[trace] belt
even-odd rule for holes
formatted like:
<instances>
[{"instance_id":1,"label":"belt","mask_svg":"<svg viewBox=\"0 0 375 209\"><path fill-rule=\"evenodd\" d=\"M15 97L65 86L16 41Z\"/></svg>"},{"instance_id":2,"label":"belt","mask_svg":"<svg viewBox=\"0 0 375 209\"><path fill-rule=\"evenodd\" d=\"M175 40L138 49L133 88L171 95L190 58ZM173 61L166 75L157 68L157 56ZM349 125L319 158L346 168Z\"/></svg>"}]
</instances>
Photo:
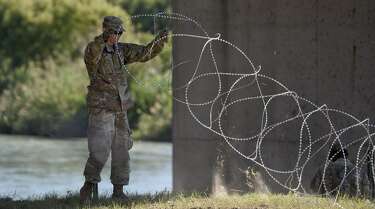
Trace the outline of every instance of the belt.
<instances>
[{"instance_id":1,"label":"belt","mask_svg":"<svg viewBox=\"0 0 375 209\"><path fill-rule=\"evenodd\" d=\"M107 84L108 85L91 85L87 87L89 91L101 92L105 92L110 94L114 96L118 96L118 91L111 86Z\"/></svg>"}]
</instances>

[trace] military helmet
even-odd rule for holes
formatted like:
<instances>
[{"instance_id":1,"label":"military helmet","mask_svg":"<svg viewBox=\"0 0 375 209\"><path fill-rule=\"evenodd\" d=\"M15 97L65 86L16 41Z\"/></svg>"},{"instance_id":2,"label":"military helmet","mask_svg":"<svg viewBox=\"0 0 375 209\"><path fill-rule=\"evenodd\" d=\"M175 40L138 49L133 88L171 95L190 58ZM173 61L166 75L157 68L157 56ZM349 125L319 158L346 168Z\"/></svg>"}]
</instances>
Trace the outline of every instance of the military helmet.
<instances>
[{"instance_id":1,"label":"military helmet","mask_svg":"<svg viewBox=\"0 0 375 209\"><path fill-rule=\"evenodd\" d=\"M122 24L123 24L123 22L119 17L113 16L105 16L103 20L103 27L105 30L117 32L124 32L125 30L125 29Z\"/></svg>"}]
</instances>

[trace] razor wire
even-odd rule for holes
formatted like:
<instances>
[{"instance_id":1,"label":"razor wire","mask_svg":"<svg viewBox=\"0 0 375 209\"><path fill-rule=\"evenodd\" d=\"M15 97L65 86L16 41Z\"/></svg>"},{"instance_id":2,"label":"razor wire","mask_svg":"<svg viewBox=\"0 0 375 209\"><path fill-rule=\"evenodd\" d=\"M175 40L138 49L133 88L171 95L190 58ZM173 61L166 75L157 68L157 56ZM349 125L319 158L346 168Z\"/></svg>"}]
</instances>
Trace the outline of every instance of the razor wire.
<instances>
[{"instance_id":1,"label":"razor wire","mask_svg":"<svg viewBox=\"0 0 375 209\"><path fill-rule=\"evenodd\" d=\"M374 159L375 147L372 140L374 134L371 130L375 125L371 123L369 118L362 120L345 111L330 107L326 104L320 105L316 104L307 98L301 96L276 79L268 76L261 66L256 66L253 62L239 46L221 38L220 32L211 36L199 22L190 17L177 13L169 13L162 12L155 14L140 14L131 16L132 20L140 18L154 18L154 33L156 29L156 19L175 21L179 24L191 23L200 30L203 34L174 33L167 35L172 38L189 38L203 41L200 52L197 52L196 63L191 60L185 60L177 64L173 63L170 69L170 73L180 67L192 62L194 66L191 70L191 76L185 84L169 89L170 91L184 90L184 98L172 97L176 102L185 105L191 117L201 126L223 139L230 148L241 157L261 167L271 179L283 188L295 193L305 193L306 189L302 186L304 170L310 161L316 156L321 153L324 148L328 146L328 152L332 151L334 144L339 144L341 151L349 147L358 146L355 155L354 169L348 170L347 159L344 154L345 167L344 176L337 187L329 192L325 182L326 171L331 162L328 155L324 160L322 185L325 189L327 196L334 197L334 204L336 204L342 187L348 177L355 172L356 178L357 194L361 195L359 177L364 171L375 174ZM294 139L298 145L298 152L294 168L281 170L266 165L262 156L267 154L262 151L264 141L274 130L301 119L298 139ZM228 109L237 104L255 101L260 101L263 107L259 112L261 113L259 128L256 134L245 137L237 137L226 134L222 119L223 115ZM226 72L220 71L213 45L214 43L223 45L235 50L246 62L248 66L248 73ZM272 123L270 119L272 115L268 108L276 98L292 98L298 111L295 115L282 121ZM216 95L203 102L191 102L194 95L190 92L194 83L212 77L217 77ZM313 137L311 129L312 118L318 114L324 119L329 131L317 137ZM239 98L231 101L230 96L235 92L252 86L257 91L258 95ZM214 68L214 72L200 73L200 67L207 50ZM233 144L240 142L251 142L256 144L253 152L249 154L243 152ZM265 80L283 90L273 94L264 94L262 84ZM209 122L205 123L199 114L194 112L193 108L209 106ZM160 84L150 81L144 82L138 79L126 68L127 73L138 85L143 86L151 85L156 88L161 88ZM349 143L343 143L344 134L358 129L364 132L360 137L351 139ZM349 126L337 128L338 124L331 118L336 114L352 122ZM288 179L296 176L298 180L296 185L292 186L286 182L282 182L277 178L277 174L289 175ZM230 77L235 79L226 92L223 87L223 81L225 77ZM217 116L213 115L216 104L221 104L220 110ZM252 80L241 86L239 84L247 79ZM156 43L168 37L164 36L157 39ZM370 178L369 183L375 185L374 178ZM300 103L309 104L309 110ZM217 124L219 128L215 128L213 124ZM313 149L313 145L319 148Z\"/></svg>"}]
</instances>

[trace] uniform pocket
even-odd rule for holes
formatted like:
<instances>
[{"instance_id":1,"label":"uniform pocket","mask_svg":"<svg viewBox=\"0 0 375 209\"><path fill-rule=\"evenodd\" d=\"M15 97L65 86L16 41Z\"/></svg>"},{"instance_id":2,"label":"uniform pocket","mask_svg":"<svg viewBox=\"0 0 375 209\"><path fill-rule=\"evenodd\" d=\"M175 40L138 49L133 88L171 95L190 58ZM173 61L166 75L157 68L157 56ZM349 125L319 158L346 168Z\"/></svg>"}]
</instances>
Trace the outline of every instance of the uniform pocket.
<instances>
[{"instance_id":1,"label":"uniform pocket","mask_svg":"<svg viewBox=\"0 0 375 209\"><path fill-rule=\"evenodd\" d=\"M132 131L130 127L127 115L127 113L125 113L124 118L125 126L127 133L128 136L126 137L128 142L127 141L128 145L128 150L130 150L133 146L133 140L131 136L132 135Z\"/></svg>"},{"instance_id":2,"label":"uniform pocket","mask_svg":"<svg viewBox=\"0 0 375 209\"><path fill-rule=\"evenodd\" d=\"M87 96L86 100L89 107L103 107L106 102L105 95L102 93L90 91L89 92L87 95Z\"/></svg>"},{"instance_id":3,"label":"uniform pocket","mask_svg":"<svg viewBox=\"0 0 375 209\"><path fill-rule=\"evenodd\" d=\"M104 109L96 108L89 108L93 110L91 110L91 114L89 114L89 128L103 129L112 130L114 129L114 123L115 117L113 113L109 112Z\"/></svg>"}]
</instances>

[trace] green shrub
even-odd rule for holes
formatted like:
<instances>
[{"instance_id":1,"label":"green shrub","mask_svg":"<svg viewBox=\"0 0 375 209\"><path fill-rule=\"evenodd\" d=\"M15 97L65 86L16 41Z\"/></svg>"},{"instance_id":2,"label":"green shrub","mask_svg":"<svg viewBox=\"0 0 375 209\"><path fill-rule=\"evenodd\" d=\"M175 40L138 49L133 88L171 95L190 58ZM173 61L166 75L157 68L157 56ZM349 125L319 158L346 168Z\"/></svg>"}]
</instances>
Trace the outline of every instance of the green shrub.
<instances>
[{"instance_id":1,"label":"green shrub","mask_svg":"<svg viewBox=\"0 0 375 209\"><path fill-rule=\"evenodd\" d=\"M61 54L78 57L81 49L87 42L87 35L100 29L102 17L106 15L116 15L121 17L125 20L129 20L128 15L120 8L112 5L103 0L30 0L26 1L22 0L0 0L0 39L2 40L0 44L0 56L11 58L13 65L19 65L26 64L31 60L43 61L50 57L56 57Z\"/></svg>"},{"instance_id":2,"label":"green shrub","mask_svg":"<svg viewBox=\"0 0 375 209\"><path fill-rule=\"evenodd\" d=\"M6 90L1 97L0 104L0 110L1 114L0 121L1 126L11 133L23 133L43 135L54 135L64 123L70 119L85 106L86 83L88 83L86 73L82 62L77 62L60 66L54 62L45 62L48 67L48 71L42 68L32 64L29 65L29 76L25 82L20 82L13 88Z\"/></svg>"},{"instance_id":3,"label":"green shrub","mask_svg":"<svg viewBox=\"0 0 375 209\"><path fill-rule=\"evenodd\" d=\"M134 138L137 139L146 138L151 139L155 139L159 137L167 137L164 139L157 139L160 140L170 140L170 134L169 132L172 114L171 78L171 71L170 67L171 57L171 41L165 47L160 55L149 62L129 65L129 70L140 83L138 83L133 79L129 78L130 84L130 88L133 94L135 101L135 107L129 111L129 117L134 128Z\"/></svg>"},{"instance_id":4,"label":"green shrub","mask_svg":"<svg viewBox=\"0 0 375 209\"><path fill-rule=\"evenodd\" d=\"M101 32L101 24L103 16L110 15L120 16L124 20L127 31L123 36L121 41L145 44L154 38L151 34L141 33L135 33L126 12L119 7L104 0L32 0L28 1L18 0L0 0L0 36L2 40L0 50L0 57L2 61L0 65L0 132L12 133L48 135L55 135L68 123L78 118L82 124L87 123L86 118L85 103L86 87L89 83L86 71L82 58L83 49L88 42ZM134 137L138 139L150 135L155 135L168 129L170 125L172 100L168 92L171 73L168 69L170 60L171 47L170 43L163 51L161 55L146 63L129 65L129 69L136 78L148 85L140 86L130 78L130 85L135 101L135 107L129 111L130 122L135 129ZM155 88L155 84L160 84L161 87Z\"/></svg>"},{"instance_id":5,"label":"green shrub","mask_svg":"<svg viewBox=\"0 0 375 209\"><path fill-rule=\"evenodd\" d=\"M133 15L146 14L155 14L161 12L170 12L171 10L171 0L130 0L132 1L126 0L111 0L110 1L116 3L114 4L121 5L129 14ZM149 32L153 33L154 27L154 19L152 18L138 18L140 19L135 19L134 24L136 25L136 29L137 29L144 32ZM157 27L162 28L166 27L166 25L167 25L165 20L161 21L157 21Z\"/></svg>"}]
</instances>

